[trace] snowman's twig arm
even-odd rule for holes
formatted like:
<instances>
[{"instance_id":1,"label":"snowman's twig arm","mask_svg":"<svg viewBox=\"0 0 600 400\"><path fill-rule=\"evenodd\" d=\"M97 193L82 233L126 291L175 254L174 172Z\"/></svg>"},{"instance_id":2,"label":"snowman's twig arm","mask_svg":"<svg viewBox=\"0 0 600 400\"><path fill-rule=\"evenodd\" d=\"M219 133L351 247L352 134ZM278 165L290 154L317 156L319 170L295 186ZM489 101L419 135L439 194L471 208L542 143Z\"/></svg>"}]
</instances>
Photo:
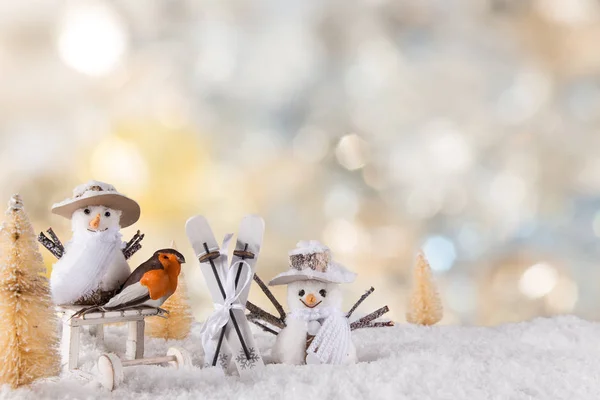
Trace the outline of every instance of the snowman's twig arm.
<instances>
[{"instance_id":1,"label":"snowman's twig arm","mask_svg":"<svg viewBox=\"0 0 600 400\"><path fill-rule=\"evenodd\" d=\"M127 260L134 254L139 250L141 249L142 245L138 243L136 244L123 250L123 254L124 254L126 260Z\"/></svg>"},{"instance_id":2,"label":"snowman's twig arm","mask_svg":"<svg viewBox=\"0 0 600 400\"><path fill-rule=\"evenodd\" d=\"M126 248L128 248L137 243L141 242L145 235L143 234L141 234L140 230L137 230L136 234L134 235L130 241L126 243Z\"/></svg>"},{"instance_id":3,"label":"snowman's twig arm","mask_svg":"<svg viewBox=\"0 0 600 400\"><path fill-rule=\"evenodd\" d=\"M61 251L61 253L64 253L64 247L62 243L55 233L54 232L52 228L50 227L46 232L48 233L51 239L55 244Z\"/></svg>"},{"instance_id":4,"label":"snowman's twig arm","mask_svg":"<svg viewBox=\"0 0 600 400\"><path fill-rule=\"evenodd\" d=\"M64 253L64 249L58 238L55 240L58 240L58 244L45 236L43 232L41 232L38 237L38 241L58 259L60 259ZM51 236L55 236L52 232Z\"/></svg>"},{"instance_id":5,"label":"snowman's twig arm","mask_svg":"<svg viewBox=\"0 0 600 400\"><path fill-rule=\"evenodd\" d=\"M146 234L141 234L139 230L138 230L131 240L127 242L123 251L126 260L128 259L139 250L142 248L141 242Z\"/></svg>"},{"instance_id":6,"label":"snowman's twig arm","mask_svg":"<svg viewBox=\"0 0 600 400\"><path fill-rule=\"evenodd\" d=\"M362 325L355 328L355 329L370 328L389 327L393 326L395 325L393 321L387 321L385 322L372 322L365 325Z\"/></svg>"},{"instance_id":7,"label":"snowman's twig arm","mask_svg":"<svg viewBox=\"0 0 600 400\"><path fill-rule=\"evenodd\" d=\"M366 327L374 320L380 317L384 314L388 312L389 310L388 306L385 306L369 314L354 322L350 324L351 330L359 329Z\"/></svg>"},{"instance_id":8,"label":"snowman's twig arm","mask_svg":"<svg viewBox=\"0 0 600 400\"><path fill-rule=\"evenodd\" d=\"M255 320L251 319L250 318L250 322L251 322L258 326L264 331L270 333L274 335L278 335L278 332L263 324Z\"/></svg>"},{"instance_id":9,"label":"snowman's twig arm","mask_svg":"<svg viewBox=\"0 0 600 400\"><path fill-rule=\"evenodd\" d=\"M279 314L280 316L279 320L284 321L286 317L286 314L282 306L270 290L263 281L259 278L257 274L254 274L254 280L259 286L264 293L271 302Z\"/></svg>"},{"instance_id":10,"label":"snowman's twig arm","mask_svg":"<svg viewBox=\"0 0 600 400\"><path fill-rule=\"evenodd\" d=\"M364 293L352 307L346 315L347 318L349 318L358 307L368 296L374 292L374 287L371 287L369 290Z\"/></svg>"},{"instance_id":11,"label":"snowman's twig arm","mask_svg":"<svg viewBox=\"0 0 600 400\"><path fill-rule=\"evenodd\" d=\"M370 327L390 327L395 325L396 324L392 321L388 321L384 322L372 322L370 325Z\"/></svg>"},{"instance_id":12,"label":"snowman's twig arm","mask_svg":"<svg viewBox=\"0 0 600 400\"><path fill-rule=\"evenodd\" d=\"M251 321L257 319L259 319L279 328L282 329L286 326L284 320L280 319L250 302L248 300L246 303L246 307L250 312L247 318Z\"/></svg>"}]
</instances>

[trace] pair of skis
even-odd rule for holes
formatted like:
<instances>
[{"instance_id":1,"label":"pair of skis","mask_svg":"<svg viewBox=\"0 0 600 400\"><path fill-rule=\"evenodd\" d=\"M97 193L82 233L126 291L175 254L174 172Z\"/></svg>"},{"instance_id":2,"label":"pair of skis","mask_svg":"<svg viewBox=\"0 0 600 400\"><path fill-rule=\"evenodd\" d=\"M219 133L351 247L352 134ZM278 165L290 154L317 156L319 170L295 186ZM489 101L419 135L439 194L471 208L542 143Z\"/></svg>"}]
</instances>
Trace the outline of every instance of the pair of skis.
<instances>
[{"instance_id":1,"label":"pair of skis","mask_svg":"<svg viewBox=\"0 0 600 400\"><path fill-rule=\"evenodd\" d=\"M212 338L216 343L214 354L210 354L205 346L205 363L212 366L219 365L226 368L232 357L241 376L254 368L264 366L244 312L257 260L262 243L264 231L264 221L260 216L249 215L242 219L238 233L231 265L228 264L227 248L220 248L208 222L203 216L196 216L189 219L186 224L186 233L198 260L216 308L215 314L220 313L215 320L227 319L217 336ZM227 247L230 235L223 242L223 247ZM210 317L205 324L213 323Z\"/></svg>"}]
</instances>

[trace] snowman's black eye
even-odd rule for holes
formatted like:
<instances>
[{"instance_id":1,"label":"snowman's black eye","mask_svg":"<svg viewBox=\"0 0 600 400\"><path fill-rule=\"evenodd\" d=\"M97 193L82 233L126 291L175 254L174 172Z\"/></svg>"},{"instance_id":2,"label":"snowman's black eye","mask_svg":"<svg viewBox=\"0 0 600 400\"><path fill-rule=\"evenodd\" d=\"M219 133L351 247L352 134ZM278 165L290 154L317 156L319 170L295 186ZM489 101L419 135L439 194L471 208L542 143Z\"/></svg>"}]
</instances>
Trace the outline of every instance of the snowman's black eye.
<instances>
[{"instance_id":1,"label":"snowman's black eye","mask_svg":"<svg viewBox=\"0 0 600 400\"><path fill-rule=\"evenodd\" d=\"M105 217L110 217L111 215L112 214L108 211L104 213Z\"/></svg>"},{"instance_id":2,"label":"snowman's black eye","mask_svg":"<svg viewBox=\"0 0 600 400\"><path fill-rule=\"evenodd\" d=\"M91 213L90 209L86 208L85 210L84 208L84 214L89 215Z\"/></svg>"},{"instance_id":3,"label":"snowman's black eye","mask_svg":"<svg viewBox=\"0 0 600 400\"><path fill-rule=\"evenodd\" d=\"M298 294L301 298L303 296L305 295L305 291L304 290L300 290Z\"/></svg>"},{"instance_id":4,"label":"snowman's black eye","mask_svg":"<svg viewBox=\"0 0 600 400\"><path fill-rule=\"evenodd\" d=\"M319 292L319 293L322 297L326 297L327 293L328 292L324 289L321 289Z\"/></svg>"}]
</instances>

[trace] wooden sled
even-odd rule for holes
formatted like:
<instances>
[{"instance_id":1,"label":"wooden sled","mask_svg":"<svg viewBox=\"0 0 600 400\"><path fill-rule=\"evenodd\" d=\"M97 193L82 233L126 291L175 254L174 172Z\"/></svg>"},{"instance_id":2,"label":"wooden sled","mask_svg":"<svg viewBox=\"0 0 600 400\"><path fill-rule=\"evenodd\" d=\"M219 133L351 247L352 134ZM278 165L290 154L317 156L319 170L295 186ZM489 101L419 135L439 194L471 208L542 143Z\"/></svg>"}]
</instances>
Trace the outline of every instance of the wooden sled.
<instances>
[{"instance_id":1,"label":"wooden sled","mask_svg":"<svg viewBox=\"0 0 600 400\"><path fill-rule=\"evenodd\" d=\"M144 342L145 318L153 316L165 316L164 312L158 309L145 307L134 308L122 311L94 312L77 317L72 317L75 313L86 306L58 306L56 309L60 316L63 324L62 337L63 359L67 359L67 370L76 370L78 367L80 336L80 330L82 326L88 325L95 334L99 341L103 341L104 337L103 324L125 322L127 322L129 331L126 346L126 357L129 359L142 359L144 354Z\"/></svg>"}]
</instances>

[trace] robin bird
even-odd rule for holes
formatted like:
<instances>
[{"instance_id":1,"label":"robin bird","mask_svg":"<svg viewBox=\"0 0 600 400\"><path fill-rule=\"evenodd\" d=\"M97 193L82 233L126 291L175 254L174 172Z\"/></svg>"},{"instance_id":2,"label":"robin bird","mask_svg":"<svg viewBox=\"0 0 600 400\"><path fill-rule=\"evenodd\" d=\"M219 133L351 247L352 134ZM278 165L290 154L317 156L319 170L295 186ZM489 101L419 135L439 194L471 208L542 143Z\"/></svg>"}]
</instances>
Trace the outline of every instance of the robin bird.
<instances>
[{"instance_id":1,"label":"robin bird","mask_svg":"<svg viewBox=\"0 0 600 400\"><path fill-rule=\"evenodd\" d=\"M181 269L181 264L185 263L185 259L181 253L173 249L162 249L155 252L153 256L134 270L121 287L118 293L102 306L96 306L85 308L74 314L72 318L84 315L90 312L97 311L118 311L133 307L146 306L155 308L159 308L176 290L178 283L178 279Z\"/></svg>"}]
</instances>

